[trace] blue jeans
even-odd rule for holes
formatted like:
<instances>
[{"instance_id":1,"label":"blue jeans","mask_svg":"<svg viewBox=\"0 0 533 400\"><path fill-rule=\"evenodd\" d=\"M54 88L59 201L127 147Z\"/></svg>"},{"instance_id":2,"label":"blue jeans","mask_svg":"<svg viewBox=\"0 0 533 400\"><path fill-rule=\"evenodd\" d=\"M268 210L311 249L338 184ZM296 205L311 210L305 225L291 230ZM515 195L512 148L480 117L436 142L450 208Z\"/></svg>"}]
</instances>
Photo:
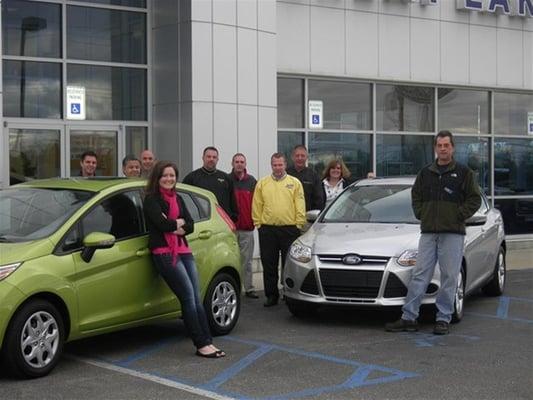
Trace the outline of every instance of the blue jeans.
<instances>
[{"instance_id":1,"label":"blue jeans","mask_svg":"<svg viewBox=\"0 0 533 400\"><path fill-rule=\"evenodd\" d=\"M209 328L206 315L200 296L197 271L195 261L192 254L183 254L179 256L175 266L172 262L172 256L169 254L152 254L152 258L155 266L161 276L180 301L182 308L182 313L185 325L195 346L198 348L212 344L212 337Z\"/></svg>"},{"instance_id":2,"label":"blue jeans","mask_svg":"<svg viewBox=\"0 0 533 400\"><path fill-rule=\"evenodd\" d=\"M462 260L464 245L464 235L451 233L442 233L436 234L422 233L419 242L417 259L408 288L408 292L403 308L402 320L414 320L418 318L420 305L433 275L438 260L441 275L440 280L440 288L436 300L437 314L436 321L450 322L454 309L454 301Z\"/></svg>"}]
</instances>

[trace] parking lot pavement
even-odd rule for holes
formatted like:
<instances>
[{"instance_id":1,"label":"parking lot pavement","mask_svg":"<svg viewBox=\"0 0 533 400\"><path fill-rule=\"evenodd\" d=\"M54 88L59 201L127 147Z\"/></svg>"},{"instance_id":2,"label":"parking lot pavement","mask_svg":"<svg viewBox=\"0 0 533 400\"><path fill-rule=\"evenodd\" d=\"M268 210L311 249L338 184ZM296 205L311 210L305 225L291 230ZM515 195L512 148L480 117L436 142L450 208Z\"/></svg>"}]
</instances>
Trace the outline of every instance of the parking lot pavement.
<instances>
[{"instance_id":1,"label":"parking lot pavement","mask_svg":"<svg viewBox=\"0 0 533 400\"><path fill-rule=\"evenodd\" d=\"M14 381L0 374L0 399L254 399L458 399L531 399L533 391L533 264L532 258L521 258L524 264L510 265L505 296L488 298L478 293L467 299L464 321L452 327L451 334L446 336L432 336L434 313L431 307L425 308L421 318L421 331L414 333L388 333L383 330L384 323L398 317L398 310L350 310L342 308L322 308L314 318L298 319L292 316L283 304L267 309L262 306L262 300L243 298L240 322L230 336L215 338L215 343L228 353L227 357L217 360L208 360L196 357L181 323L171 322L112 334L68 344L65 356L57 368L47 377L38 380Z\"/></svg>"}]
</instances>

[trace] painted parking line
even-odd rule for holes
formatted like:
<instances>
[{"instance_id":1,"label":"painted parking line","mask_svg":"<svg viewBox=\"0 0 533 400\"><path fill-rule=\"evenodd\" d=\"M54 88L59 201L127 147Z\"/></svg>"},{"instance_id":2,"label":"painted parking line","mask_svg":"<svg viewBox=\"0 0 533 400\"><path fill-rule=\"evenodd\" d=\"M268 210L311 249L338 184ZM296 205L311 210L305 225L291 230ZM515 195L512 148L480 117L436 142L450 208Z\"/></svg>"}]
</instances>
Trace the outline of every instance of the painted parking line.
<instances>
[{"instance_id":1,"label":"painted parking line","mask_svg":"<svg viewBox=\"0 0 533 400\"><path fill-rule=\"evenodd\" d=\"M436 342L439 345L444 345L444 341L454 337L462 338L466 341L473 341L481 339L477 336L466 335L460 334L436 335L432 333L414 332L403 332L399 334L412 340L415 343L416 347L434 347Z\"/></svg>"},{"instance_id":2,"label":"painted parking line","mask_svg":"<svg viewBox=\"0 0 533 400\"><path fill-rule=\"evenodd\" d=\"M272 400L286 400L329 393L345 391L359 387L382 384L420 376L418 374L372 364L362 363L354 360L344 359L316 352L309 352L303 350L275 344L229 336L224 336L219 339L254 347L256 348L248 354L217 374L207 382L195 385L186 383L178 377L158 375L157 371L148 371L135 369L132 364L156 353L172 343L173 339L166 339L146 347L142 350L119 360L100 360L71 355L65 357L77 361L138 378L206 397L212 399L228 399L247 400L251 399ZM316 387L280 394L272 394L262 397L252 396L242 393L236 393L226 390L222 386L241 372L252 366L257 360L273 351L284 352L301 356L353 367L353 371L344 381L339 384Z\"/></svg>"},{"instance_id":3,"label":"painted parking line","mask_svg":"<svg viewBox=\"0 0 533 400\"><path fill-rule=\"evenodd\" d=\"M482 313L474 312L465 312L465 314L481 317L524 323L533 324L533 319L519 318L509 316L509 310L511 303L533 303L533 299L529 298L525 298L505 296L500 296L497 310L495 314Z\"/></svg>"},{"instance_id":4,"label":"painted parking line","mask_svg":"<svg viewBox=\"0 0 533 400\"><path fill-rule=\"evenodd\" d=\"M181 382L158 376L154 374L139 371L110 363L72 355L65 355L65 358L69 359L94 366L126 375L155 383L169 387L185 391L197 395L216 400L235 400L234 398L193 386L185 384Z\"/></svg>"}]
</instances>

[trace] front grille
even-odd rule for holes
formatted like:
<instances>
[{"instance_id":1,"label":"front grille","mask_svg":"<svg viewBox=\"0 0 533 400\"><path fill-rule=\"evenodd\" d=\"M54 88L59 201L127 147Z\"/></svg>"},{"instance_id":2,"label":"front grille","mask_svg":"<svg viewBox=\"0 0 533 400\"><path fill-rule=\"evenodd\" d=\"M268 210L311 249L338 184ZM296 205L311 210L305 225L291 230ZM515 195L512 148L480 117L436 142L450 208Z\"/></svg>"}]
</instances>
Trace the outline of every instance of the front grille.
<instances>
[{"instance_id":1,"label":"front grille","mask_svg":"<svg viewBox=\"0 0 533 400\"><path fill-rule=\"evenodd\" d=\"M316 279L314 269L307 274L307 275L302 284L300 289L301 291L302 292L310 294L317 295L319 294L318 287Z\"/></svg>"},{"instance_id":2,"label":"front grille","mask_svg":"<svg viewBox=\"0 0 533 400\"><path fill-rule=\"evenodd\" d=\"M384 294L384 298L388 298L405 297L407 294L407 288L399 278L394 274L390 273L387 280L387 283Z\"/></svg>"},{"instance_id":3,"label":"front grille","mask_svg":"<svg viewBox=\"0 0 533 400\"><path fill-rule=\"evenodd\" d=\"M330 269L322 269L320 272L320 278L324 292L326 297L361 298L373 298L377 297L381 283L383 271L346 270Z\"/></svg>"},{"instance_id":4,"label":"front grille","mask_svg":"<svg viewBox=\"0 0 533 400\"><path fill-rule=\"evenodd\" d=\"M327 263L335 263L344 265L343 260L346 254L322 254L318 255L318 259L322 262ZM385 264L389 261L390 257L377 256L359 255L361 259L361 264L374 264L372 265L381 264ZM352 254L351 252L347 254Z\"/></svg>"}]
</instances>

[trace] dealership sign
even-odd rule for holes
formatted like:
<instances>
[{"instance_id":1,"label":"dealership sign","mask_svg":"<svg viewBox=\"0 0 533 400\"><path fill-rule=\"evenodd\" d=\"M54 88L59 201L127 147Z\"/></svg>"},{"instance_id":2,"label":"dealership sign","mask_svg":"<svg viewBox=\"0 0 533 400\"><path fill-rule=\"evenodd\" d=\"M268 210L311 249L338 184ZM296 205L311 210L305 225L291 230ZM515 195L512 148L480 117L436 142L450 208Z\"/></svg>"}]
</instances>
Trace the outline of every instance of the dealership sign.
<instances>
[{"instance_id":1,"label":"dealership sign","mask_svg":"<svg viewBox=\"0 0 533 400\"><path fill-rule=\"evenodd\" d=\"M467 10L492 13L500 12L507 15L526 17L533 17L533 0L456 0L456 8L462 10Z\"/></svg>"}]
</instances>

